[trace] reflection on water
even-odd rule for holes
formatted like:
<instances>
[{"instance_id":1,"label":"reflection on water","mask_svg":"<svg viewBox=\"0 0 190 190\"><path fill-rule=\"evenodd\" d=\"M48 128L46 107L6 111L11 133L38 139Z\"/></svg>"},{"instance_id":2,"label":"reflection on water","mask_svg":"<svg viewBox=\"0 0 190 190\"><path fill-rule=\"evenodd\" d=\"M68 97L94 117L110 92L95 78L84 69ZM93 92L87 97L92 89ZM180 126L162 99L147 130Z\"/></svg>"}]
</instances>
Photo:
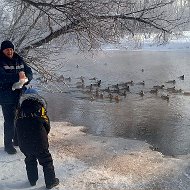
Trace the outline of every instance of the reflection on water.
<instances>
[{"instance_id":1,"label":"reflection on water","mask_svg":"<svg viewBox=\"0 0 190 190\"><path fill-rule=\"evenodd\" d=\"M165 89L174 87L190 93L190 87L189 83L190 75L189 53L183 52L118 52L97 53L94 58L88 57L85 58L79 55L65 55L69 57L68 64L65 64L64 70L68 70L63 74L67 77L71 77L71 81L69 82L70 88L65 88L68 93L60 94L45 94L49 104L50 119L54 121L69 121L77 125L83 125L89 127L89 132L97 135L112 136L145 140L151 144L157 149L163 153L168 155L185 154L190 152L190 100L190 96L185 96L181 93L172 93L166 90L159 90L158 94L151 94L150 91L154 85L165 85ZM122 96L120 102L111 101L107 98L92 100L89 94L83 93L87 89L76 88L76 83L80 81L80 76L84 77L85 86L89 86L92 82L91 78L95 77L102 81L100 89L105 89L109 86L132 80L136 83L141 81L145 81L145 85L138 85L130 86L130 92L127 93L126 97ZM169 94L169 101L164 100L160 97L164 93ZM145 93L143 97L138 94L142 89ZM170 80L176 80L175 84L165 82ZM185 81L178 77L185 74Z\"/></svg>"}]
</instances>

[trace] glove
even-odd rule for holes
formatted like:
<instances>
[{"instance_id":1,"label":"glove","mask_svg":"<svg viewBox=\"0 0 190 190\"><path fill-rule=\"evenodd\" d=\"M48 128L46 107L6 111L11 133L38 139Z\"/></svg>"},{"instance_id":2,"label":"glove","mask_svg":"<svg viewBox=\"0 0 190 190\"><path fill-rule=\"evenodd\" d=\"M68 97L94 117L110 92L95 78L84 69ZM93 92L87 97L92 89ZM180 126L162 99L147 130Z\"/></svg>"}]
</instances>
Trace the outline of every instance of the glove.
<instances>
[{"instance_id":1,"label":"glove","mask_svg":"<svg viewBox=\"0 0 190 190\"><path fill-rule=\"evenodd\" d=\"M24 78L26 79L20 79L19 82L14 83L12 87L13 92L15 89L21 89L22 88L24 84L28 82L28 78Z\"/></svg>"}]
</instances>

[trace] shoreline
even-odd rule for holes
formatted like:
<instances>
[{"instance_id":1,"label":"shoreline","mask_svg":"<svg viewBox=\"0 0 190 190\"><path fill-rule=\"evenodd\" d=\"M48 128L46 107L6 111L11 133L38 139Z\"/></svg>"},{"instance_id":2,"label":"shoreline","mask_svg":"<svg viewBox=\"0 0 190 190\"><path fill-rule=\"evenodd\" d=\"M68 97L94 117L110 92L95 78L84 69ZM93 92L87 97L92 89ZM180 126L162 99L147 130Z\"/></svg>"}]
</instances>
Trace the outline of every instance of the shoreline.
<instances>
[{"instance_id":1,"label":"shoreline","mask_svg":"<svg viewBox=\"0 0 190 190\"><path fill-rule=\"evenodd\" d=\"M69 123L65 122L52 122L52 131L50 134L50 148L55 158L55 160L64 158L63 155L71 157L80 161L92 172L90 178L85 182L88 187L82 188L83 189L135 189L133 190L142 189L168 189L177 190L179 186L178 182L183 180L184 186L190 183L186 171L189 165L189 161L190 155L186 155L175 157L166 157L158 151L152 151L149 144L143 141L109 137L102 137L84 133L86 129L84 126L73 126ZM113 182L114 188L108 185L110 179L113 179L117 176L121 182ZM96 170L93 172L101 174L101 179L95 177L91 170ZM87 179L83 179L83 183ZM82 175L87 175L86 172ZM176 183L173 183L175 179ZM101 188L98 187L99 184Z\"/></svg>"}]
</instances>

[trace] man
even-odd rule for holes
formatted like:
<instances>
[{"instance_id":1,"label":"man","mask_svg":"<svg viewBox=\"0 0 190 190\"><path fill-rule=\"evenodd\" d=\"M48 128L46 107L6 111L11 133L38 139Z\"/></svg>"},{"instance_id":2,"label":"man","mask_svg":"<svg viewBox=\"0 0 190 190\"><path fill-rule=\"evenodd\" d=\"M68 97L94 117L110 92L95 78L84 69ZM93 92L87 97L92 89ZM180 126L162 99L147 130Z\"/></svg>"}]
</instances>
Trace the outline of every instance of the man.
<instances>
[{"instance_id":1,"label":"man","mask_svg":"<svg viewBox=\"0 0 190 190\"><path fill-rule=\"evenodd\" d=\"M18 54L14 52L14 46L12 42L8 40L6 40L1 43L0 58L0 105L2 106L2 110L4 119L4 150L9 154L14 154L17 152L13 145L13 141L15 130L15 125L14 123L16 112L17 107L22 90L23 89L17 89L13 91L12 88L13 84L22 80L26 78L28 79L28 83L31 81L33 76L31 68L28 66L26 64L23 60Z\"/></svg>"}]
</instances>

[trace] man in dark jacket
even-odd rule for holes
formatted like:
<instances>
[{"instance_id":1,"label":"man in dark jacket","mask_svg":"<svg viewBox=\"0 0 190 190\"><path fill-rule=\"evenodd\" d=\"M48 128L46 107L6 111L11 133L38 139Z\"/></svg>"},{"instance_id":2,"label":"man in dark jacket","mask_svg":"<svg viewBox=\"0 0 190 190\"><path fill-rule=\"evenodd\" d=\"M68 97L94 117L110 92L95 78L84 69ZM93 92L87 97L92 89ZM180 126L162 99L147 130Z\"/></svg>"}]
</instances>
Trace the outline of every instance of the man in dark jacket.
<instances>
[{"instance_id":1,"label":"man in dark jacket","mask_svg":"<svg viewBox=\"0 0 190 190\"><path fill-rule=\"evenodd\" d=\"M32 186L36 185L38 178L38 174L37 159L39 164L43 166L44 177L47 190L50 189L59 184L59 179L55 177L55 173L53 163L52 157L48 149L49 147L48 138L48 134L50 130L50 124L48 116L47 116L45 107L42 101L42 97L37 95L32 96L29 94L24 94L21 98L20 102L20 106L17 117L16 122L16 127L17 131L19 148L26 157L25 160L26 168L28 179L31 185Z\"/></svg>"},{"instance_id":2,"label":"man in dark jacket","mask_svg":"<svg viewBox=\"0 0 190 190\"><path fill-rule=\"evenodd\" d=\"M22 80L26 78L28 79L28 83L32 80L33 74L32 76L32 71L30 67L26 65L22 58L16 53L14 51L14 46L11 41L6 40L1 43L0 60L0 105L1 105L4 118L4 150L9 154L15 154L16 150L13 145L13 141L15 129L14 121L15 119L16 111L18 103L22 90L23 89L17 89L13 91L12 88L13 84Z\"/></svg>"}]
</instances>

